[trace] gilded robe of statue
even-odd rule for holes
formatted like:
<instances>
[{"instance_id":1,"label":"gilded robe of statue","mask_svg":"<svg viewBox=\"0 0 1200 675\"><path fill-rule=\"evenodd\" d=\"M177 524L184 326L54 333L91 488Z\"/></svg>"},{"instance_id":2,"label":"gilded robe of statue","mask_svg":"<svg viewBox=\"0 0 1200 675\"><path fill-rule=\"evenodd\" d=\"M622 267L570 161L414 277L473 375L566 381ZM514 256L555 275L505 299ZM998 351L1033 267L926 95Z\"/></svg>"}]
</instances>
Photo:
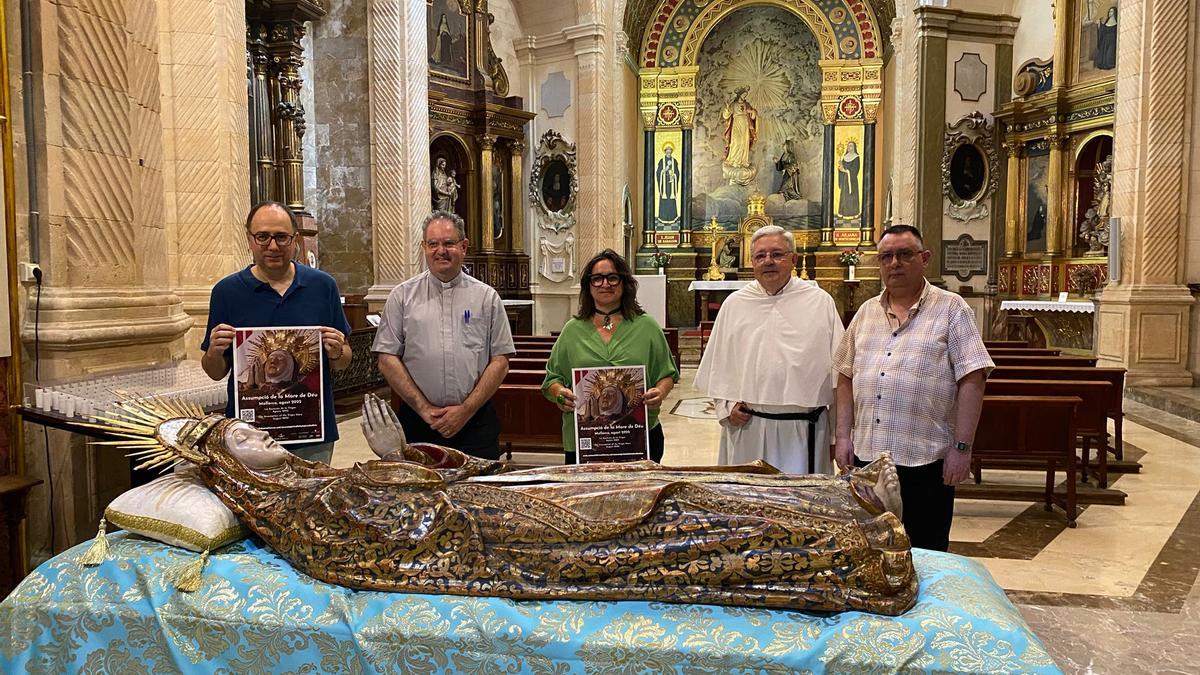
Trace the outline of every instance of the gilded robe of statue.
<instances>
[{"instance_id":1,"label":"gilded robe of statue","mask_svg":"<svg viewBox=\"0 0 1200 675\"><path fill-rule=\"evenodd\" d=\"M386 458L340 470L294 457L263 432L241 421L211 416L167 420L158 425L159 456L184 458L199 466L199 475L244 524L302 572L329 583L364 589L536 599L649 600L833 611L859 610L896 616L914 605L917 587L909 542L898 517L884 507L883 490L897 487L891 460L881 460L844 477L782 475L766 464L713 468L666 468L652 462L551 467L505 473L505 464L480 460L438 445L404 444Z\"/></svg>"}]
</instances>

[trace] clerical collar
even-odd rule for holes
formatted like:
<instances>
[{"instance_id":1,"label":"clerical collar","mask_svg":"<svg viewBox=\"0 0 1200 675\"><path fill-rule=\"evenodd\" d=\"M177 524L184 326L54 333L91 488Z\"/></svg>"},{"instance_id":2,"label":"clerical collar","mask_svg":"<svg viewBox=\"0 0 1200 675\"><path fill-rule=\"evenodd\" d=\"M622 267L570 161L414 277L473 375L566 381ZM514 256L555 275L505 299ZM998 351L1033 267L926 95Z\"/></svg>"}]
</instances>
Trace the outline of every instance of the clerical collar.
<instances>
[{"instance_id":1,"label":"clerical collar","mask_svg":"<svg viewBox=\"0 0 1200 675\"><path fill-rule=\"evenodd\" d=\"M440 279L431 273L430 274L431 279L435 282L440 289L445 290L456 287L462 283L463 273L460 271L458 275L453 279L447 282Z\"/></svg>"}]
</instances>

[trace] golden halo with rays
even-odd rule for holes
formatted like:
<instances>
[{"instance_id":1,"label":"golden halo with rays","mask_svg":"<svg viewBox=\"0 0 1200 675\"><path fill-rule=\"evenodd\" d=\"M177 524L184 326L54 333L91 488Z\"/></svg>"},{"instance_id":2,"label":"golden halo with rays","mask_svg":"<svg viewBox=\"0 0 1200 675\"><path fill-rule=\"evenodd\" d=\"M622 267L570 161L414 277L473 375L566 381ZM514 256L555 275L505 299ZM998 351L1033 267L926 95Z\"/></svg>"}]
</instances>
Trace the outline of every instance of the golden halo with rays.
<instances>
[{"instance_id":1,"label":"golden halo with rays","mask_svg":"<svg viewBox=\"0 0 1200 675\"><path fill-rule=\"evenodd\" d=\"M117 410L96 417L102 424L85 423L84 426L102 431L118 440L89 442L90 445L116 446L138 461L136 470L161 468L164 472L185 461L203 465L210 461L206 455L196 450L197 445L212 428L227 418L223 415L208 415L197 405L189 401L163 398L157 395L145 396L117 390Z\"/></svg>"},{"instance_id":2,"label":"golden halo with rays","mask_svg":"<svg viewBox=\"0 0 1200 675\"><path fill-rule=\"evenodd\" d=\"M313 330L281 329L264 330L258 335L256 340L248 349L247 356L251 361L258 360L265 362L268 355L277 350L282 350L292 355L296 365L295 375L297 379L313 371L319 363L319 339L312 335Z\"/></svg>"},{"instance_id":3,"label":"golden halo with rays","mask_svg":"<svg viewBox=\"0 0 1200 675\"><path fill-rule=\"evenodd\" d=\"M639 393L638 377L623 369L621 370L607 370L594 377L589 392L589 396L598 396L601 390L609 386L615 386L620 390L624 398L623 408L627 408Z\"/></svg>"}]
</instances>

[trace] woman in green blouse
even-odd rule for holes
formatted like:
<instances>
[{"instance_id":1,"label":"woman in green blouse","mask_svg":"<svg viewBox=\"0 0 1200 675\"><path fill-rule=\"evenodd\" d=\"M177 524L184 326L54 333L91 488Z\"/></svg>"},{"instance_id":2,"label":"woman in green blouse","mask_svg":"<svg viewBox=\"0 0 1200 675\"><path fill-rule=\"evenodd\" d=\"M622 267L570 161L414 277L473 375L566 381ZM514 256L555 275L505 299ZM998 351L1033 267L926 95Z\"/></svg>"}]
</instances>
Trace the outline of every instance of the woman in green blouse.
<instances>
[{"instance_id":1,"label":"woman in green blouse","mask_svg":"<svg viewBox=\"0 0 1200 675\"><path fill-rule=\"evenodd\" d=\"M636 299L637 282L625 260L611 249L606 249L590 260L584 268L581 280L580 305L578 313L565 324L548 360L542 390L546 397L557 404L563 413L563 440L567 463L575 463L575 438L573 414L576 396L569 387L573 369L615 366L645 366L646 382L655 384L646 390L644 399L648 409L650 459L661 462L664 450L664 438L659 421L659 408L679 377L661 326L641 308Z\"/></svg>"}]
</instances>

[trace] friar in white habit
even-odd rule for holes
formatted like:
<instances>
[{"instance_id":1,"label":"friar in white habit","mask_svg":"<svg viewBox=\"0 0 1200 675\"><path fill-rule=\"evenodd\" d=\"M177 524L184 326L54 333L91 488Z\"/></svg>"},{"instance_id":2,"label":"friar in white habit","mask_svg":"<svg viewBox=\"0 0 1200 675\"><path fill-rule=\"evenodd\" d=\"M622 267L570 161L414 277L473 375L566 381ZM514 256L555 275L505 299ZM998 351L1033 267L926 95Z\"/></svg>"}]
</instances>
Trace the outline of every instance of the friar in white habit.
<instances>
[{"instance_id":1,"label":"friar in white habit","mask_svg":"<svg viewBox=\"0 0 1200 675\"><path fill-rule=\"evenodd\" d=\"M844 332L833 298L814 282L792 277L796 256L793 234L777 226L765 226L756 231L751 240L751 256L755 281L730 295L721 307L697 375L696 387L714 398L722 430L719 464L739 464L761 459L787 473L832 473L829 444L833 424L830 409L835 403L833 389L836 379L831 361Z\"/></svg>"}]
</instances>

